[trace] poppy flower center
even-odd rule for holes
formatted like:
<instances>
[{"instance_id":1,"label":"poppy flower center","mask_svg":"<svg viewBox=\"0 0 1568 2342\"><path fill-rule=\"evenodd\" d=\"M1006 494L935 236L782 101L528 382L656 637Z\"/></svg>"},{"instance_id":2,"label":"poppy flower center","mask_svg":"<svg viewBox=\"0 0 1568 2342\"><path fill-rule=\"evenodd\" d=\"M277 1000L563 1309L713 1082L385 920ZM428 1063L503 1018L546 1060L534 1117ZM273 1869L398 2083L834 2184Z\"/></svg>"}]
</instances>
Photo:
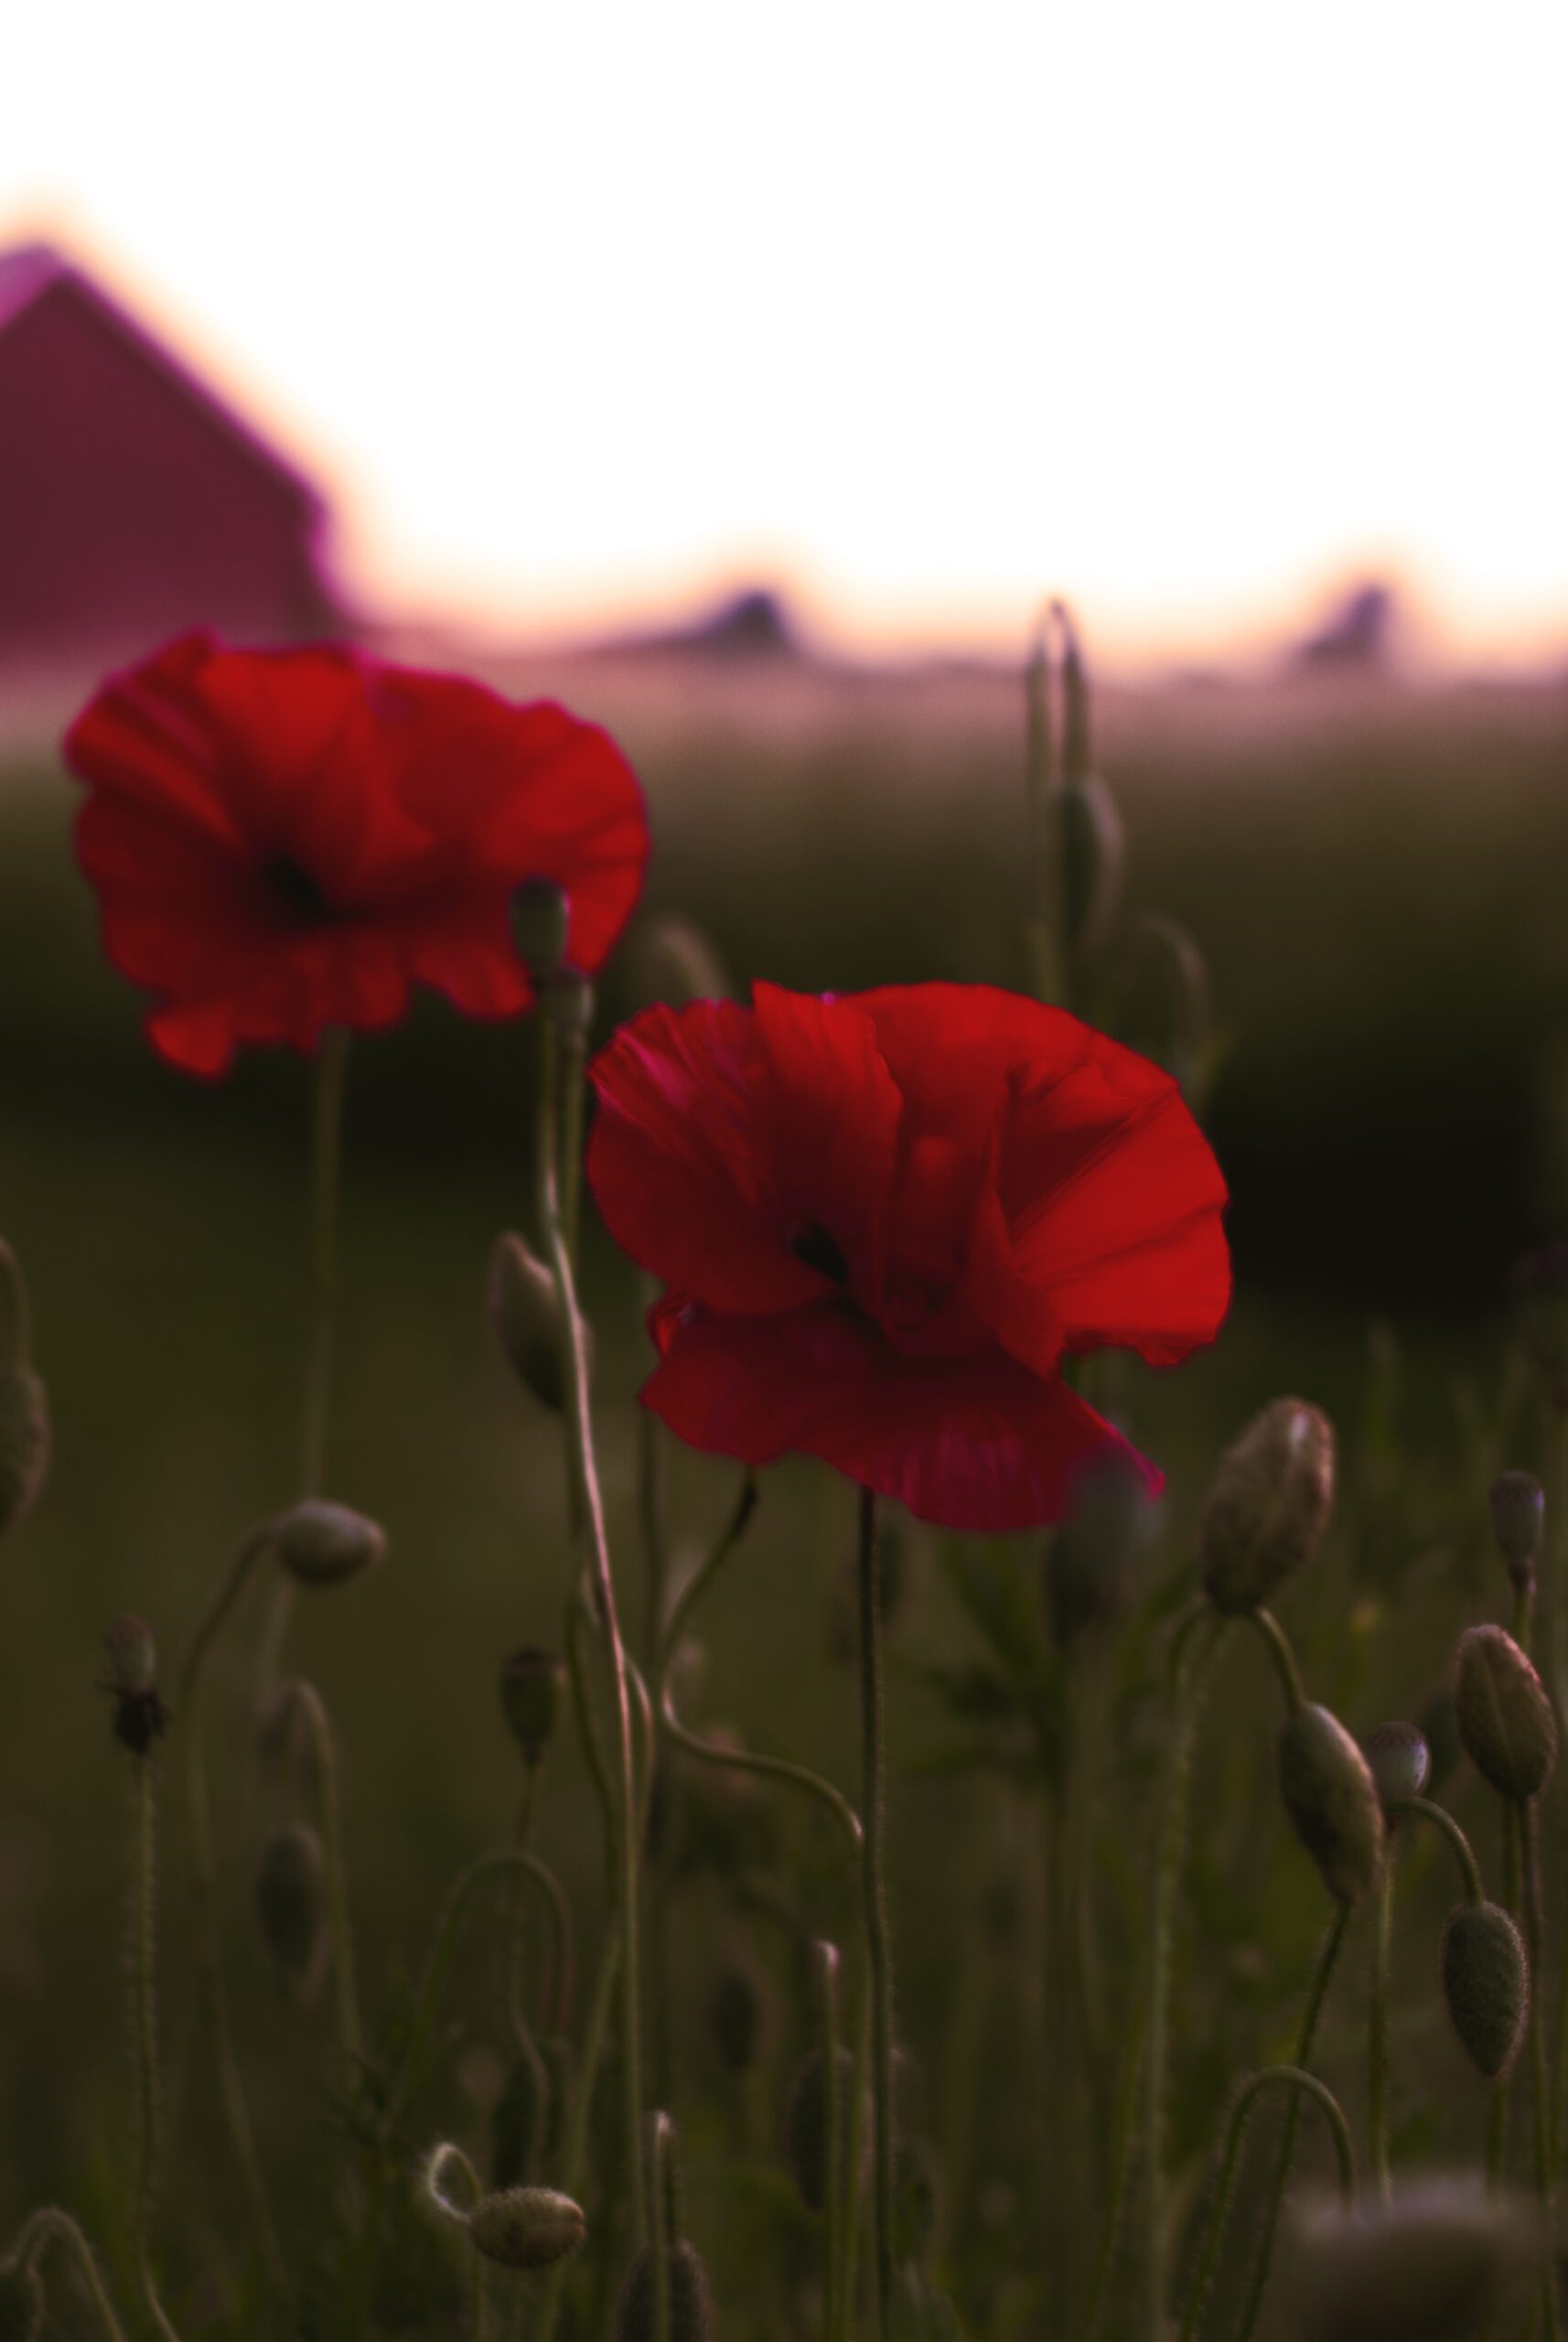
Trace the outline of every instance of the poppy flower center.
<instances>
[{"instance_id":1,"label":"poppy flower center","mask_svg":"<svg viewBox=\"0 0 1568 2342\"><path fill-rule=\"evenodd\" d=\"M840 1285L849 1284L849 1267L842 1248L829 1231L817 1223L801 1222L790 1227L786 1240L792 1253L806 1264Z\"/></svg>"},{"instance_id":2,"label":"poppy flower center","mask_svg":"<svg viewBox=\"0 0 1568 2342\"><path fill-rule=\"evenodd\" d=\"M319 923L333 917L333 908L314 876L287 853L275 854L264 867L263 876L274 898L293 925L306 926Z\"/></svg>"}]
</instances>

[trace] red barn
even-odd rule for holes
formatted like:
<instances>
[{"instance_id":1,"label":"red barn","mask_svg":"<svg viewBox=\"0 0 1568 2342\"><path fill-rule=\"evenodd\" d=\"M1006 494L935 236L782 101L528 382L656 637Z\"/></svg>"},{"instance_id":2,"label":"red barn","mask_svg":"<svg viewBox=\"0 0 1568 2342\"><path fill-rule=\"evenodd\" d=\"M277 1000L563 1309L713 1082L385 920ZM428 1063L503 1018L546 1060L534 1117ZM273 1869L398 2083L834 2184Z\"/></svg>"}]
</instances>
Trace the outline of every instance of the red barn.
<instances>
[{"instance_id":1,"label":"red barn","mask_svg":"<svg viewBox=\"0 0 1568 2342\"><path fill-rule=\"evenodd\" d=\"M239 639L274 640L346 632L349 621L324 565L327 508L314 488L85 274L45 245L0 252L0 665L35 670L97 667L199 623Z\"/></svg>"}]
</instances>

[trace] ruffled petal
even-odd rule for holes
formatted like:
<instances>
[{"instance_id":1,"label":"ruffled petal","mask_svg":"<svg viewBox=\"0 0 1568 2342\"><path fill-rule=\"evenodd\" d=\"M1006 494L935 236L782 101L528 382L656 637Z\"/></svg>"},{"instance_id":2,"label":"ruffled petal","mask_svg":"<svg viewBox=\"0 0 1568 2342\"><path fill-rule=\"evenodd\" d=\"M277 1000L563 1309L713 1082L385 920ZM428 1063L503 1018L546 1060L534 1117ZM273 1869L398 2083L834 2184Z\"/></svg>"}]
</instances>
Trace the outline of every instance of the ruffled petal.
<instances>
[{"instance_id":1,"label":"ruffled petal","mask_svg":"<svg viewBox=\"0 0 1568 2342\"><path fill-rule=\"evenodd\" d=\"M843 1260L849 1284L874 1307L881 1295L903 1102L879 1051L872 1024L851 1006L757 983L752 990L760 1069L756 1152L767 1165L774 1205L787 1229L827 1233Z\"/></svg>"}]
</instances>

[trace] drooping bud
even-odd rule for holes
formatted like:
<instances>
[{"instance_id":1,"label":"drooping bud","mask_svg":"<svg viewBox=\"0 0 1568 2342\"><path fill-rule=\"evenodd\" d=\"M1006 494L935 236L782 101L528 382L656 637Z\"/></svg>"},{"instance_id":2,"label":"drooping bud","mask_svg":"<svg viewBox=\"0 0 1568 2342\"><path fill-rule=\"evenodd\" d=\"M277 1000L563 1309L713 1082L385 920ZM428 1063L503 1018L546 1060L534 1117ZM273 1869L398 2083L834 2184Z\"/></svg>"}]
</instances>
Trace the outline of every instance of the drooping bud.
<instances>
[{"instance_id":1,"label":"drooping bud","mask_svg":"<svg viewBox=\"0 0 1568 2342\"><path fill-rule=\"evenodd\" d=\"M378 1524L368 1517L344 1505L317 1499L306 1499L295 1507L277 1522L274 1550L281 1563L298 1583L315 1588L332 1588L370 1573L381 1564L386 1554L386 1535Z\"/></svg>"},{"instance_id":2,"label":"drooping bud","mask_svg":"<svg viewBox=\"0 0 1568 2342\"><path fill-rule=\"evenodd\" d=\"M1158 1530L1162 1512L1157 1499L1151 1499L1144 1476L1122 1449L1112 1447L1079 1478L1070 1513L1049 1537L1047 1560L1047 1592L1053 1636L1060 1649L1070 1649L1085 1632L1122 1617L1133 1599L1143 1564Z\"/></svg>"},{"instance_id":3,"label":"drooping bud","mask_svg":"<svg viewBox=\"0 0 1568 2342\"><path fill-rule=\"evenodd\" d=\"M1509 2070L1524 2037L1530 2006L1530 1984L1526 1947L1512 1917L1498 1905L1484 1902L1475 1907L1456 1906L1446 1923L1441 1948L1441 1971L1445 2000L1459 2040L1482 2077L1489 2081L1501 2079Z\"/></svg>"},{"instance_id":4,"label":"drooping bud","mask_svg":"<svg viewBox=\"0 0 1568 2342\"><path fill-rule=\"evenodd\" d=\"M30 1366L20 1362L0 1363L0 1534L21 1520L35 1502L48 1470L50 1439L47 1394L40 1378Z\"/></svg>"},{"instance_id":5,"label":"drooping bud","mask_svg":"<svg viewBox=\"0 0 1568 2342\"><path fill-rule=\"evenodd\" d=\"M510 906L511 932L518 953L536 983L555 973L566 958L570 909L567 894L556 881L544 877L527 878L512 890Z\"/></svg>"},{"instance_id":6,"label":"drooping bud","mask_svg":"<svg viewBox=\"0 0 1568 2342\"><path fill-rule=\"evenodd\" d=\"M1541 1482L1523 1471L1507 1471L1495 1479L1488 1493L1488 1507L1495 1541L1516 1590L1523 1591L1532 1584L1541 1541L1545 1509L1545 1496Z\"/></svg>"},{"instance_id":7,"label":"drooping bud","mask_svg":"<svg viewBox=\"0 0 1568 2342\"><path fill-rule=\"evenodd\" d=\"M692 923L681 918L667 917L650 921L632 936L624 961L628 990L634 1007L641 1007L661 1003L679 1007L696 1001L719 1001L733 997L734 988L709 939Z\"/></svg>"},{"instance_id":8,"label":"drooping bud","mask_svg":"<svg viewBox=\"0 0 1568 2342\"><path fill-rule=\"evenodd\" d=\"M938 2190L934 2166L929 2151L912 2141L900 2140L895 2149L892 2242L895 2261L919 2261L927 2253L936 2231L939 2209Z\"/></svg>"},{"instance_id":9,"label":"drooping bud","mask_svg":"<svg viewBox=\"0 0 1568 2342\"><path fill-rule=\"evenodd\" d=\"M324 1850L317 1832L306 1824L295 1821L273 1832L263 1847L256 1878L256 1907L263 1937L274 1963L280 1988L290 1993L307 1994L318 1980L327 1954L328 1939L326 1908Z\"/></svg>"},{"instance_id":10,"label":"drooping bud","mask_svg":"<svg viewBox=\"0 0 1568 2342\"><path fill-rule=\"evenodd\" d=\"M524 1645L503 1660L499 1680L501 1703L506 1722L529 1767L539 1764L555 1734L566 1690L568 1671L563 1659L535 1647Z\"/></svg>"},{"instance_id":11,"label":"drooping bud","mask_svg":"<svg viewBox=\"0 0 1568 2342\"><path fill-rule=\"evenodd\" d=\"M563 1407L566 1388L564 1346L566 1327L555 1282L549 1269L536 1257L521 1236L509 1231L499 1238L491 1256L487 1299L491 1320L506 1355L521 1381L542 1404L558 1412ZM591 1329L585 1325L585 1338L591 1348Z\"/></svg>"},{"instance_id":12,"label":"drooping bud","mask_svg":"<svg viewBox=\"0 0 1568 2342\"><path fill-rule=\"evenodd\" d=\"M670 2342L712 2342L714 2324L712 2293L704 2261L688 2240L680 2238L668 2244L666 2260ZM617 2313L616 2342L656 2342L657 2326L654 2266L652 2253L647 2246L640 2249L628 2266Z\"/></svg>"},{"instance_id":13,"label":"drooping bud","mask_svg":"<svg viewBox=\"0 0 1568 2342\"><path fill-rule=\"evenodd\" d=\"M801 2059L790 2084L785 2111L786 2155L801 2202L809 2210L822 2210L827 2195L828 2111L823 2060L820 2050L812 2049ZM849 2051L841 2047L836 2054L841 2118L847 2137L854 2095L854 2064ZM862 2109L862 2140L865 2135L865 2110Z\"/></svg>"},{"instance_id":14,"label":"drooping bud","mask_svg":"<svg viewBox=\"0 0 1568 2342\"><path fill-rule=\"evenodd\" d=\"M1327 1708L1308 1703L1286 1718L1278 1739L1278 1766L1282 1799L1302 1842L1316 1863L1330 1893L1342 1902L1351 1902L1375 1884L1380 1868L1385 1828L1378 1790L1367 1761L1352 1737Z\"/></svg>"},{"instance_id":15,"label":"drooping bud","mask_svg":"<svg viewBox=\"0 0 1568 2342\"><path fill-rule=\"evenodd\" d=\"M1534 2251L1532 2224L1523 2207L1464 2178L1404 2186L1386 2204L1365 2198L1350 2208L1324 2199L1295 2215L1290 2291L1297 2342L1470 2342L1490 2327L1529 2267Z\"/></svg>"},{"instance_id":16,"label":"drooping bud","mask_svg":"<svg viewBox=\"0 0 1568 2342\"><path fill-rule=\"evenodd\" d=\"M1062 868L1066 930L1069 941L1080 951L1090 953L1103 945L1114 923L1121 901L1125 863L1125 838L1122 816L1109 788L1097 775L1086 774L1082 779L1067 782L1061 793Z\"/></svg>"},{"instance_id":17,"label":"drooping bud","mask_svg":"<svg viewBox=\"0 0 1568 2342\"><path fill-rule=\"evenodd\" d=\"M110 1670L108 1688L114 1697L115 1710L112 1729L121 1744L135 1756L145 1756L156 1738L166 1729L167 1714L156 1686L156 1656L152 1628L142 1618L125 1614L113 1621L103 1638Z\"/></svg>"},{"instance_id":18,"label":"drooping bud","mask_svg":"<svg viewBox=\"0 0 1568 2342\"><path fill-rule=\"evenodd\" d=\"M1535 1667L1505 1629L1488 1622L1467 1629L1460 1638L1455 1691L1455 1722L1466 1754L1491 1786L1505 1798L1524 1801L1537 1794L1551 1775L1556 1751L1556 1726L1551 1704Z\"/></svg>"},{"instance_id":19,"label":"drooping bud","mask_svg":"<svg viewBox=\"0 0 1568 2342\"><path fill-rule=\"evenodd\" d=\"M1556 1405L1568 1407L1568 1241L1558 1240L1520 1260L1513 1268L1510 1282L1523 1338Z\"/></svg>"},{"instance_id":20,"label":"drooping bud","mask_svg":"<svg viewBox=\"0 0 1568 2342\"><path fill-rule=\"evenodd\" d=\"M725 1967L715 1983L709 2007L710 2030L723 2063L735 2073L748 2072L763 2058L777 2030L777 2011L770 1982L750 1959L738 1959Z\"/></svg>"},{"instance_id":21,"label":"drooping bud","mask_svg":"<svg viewBox=\"0 0 1568 2342\"><path fill-rule=\"evenodd\" d=\"M1267 1605L1277 1587L1314 1557L1326 1527L1334 1495L1335 1458L1333 1428L1323 1412L1298 1398L1287 1397L1273 1402L1255 1415L1220 1460L1206 1497L1197 1533L1204 1589L1217 1608L1231 1616Z\"/></svg>"},{"instance_id":22,"label":"drooping bud","mask_svg":"<svg viewBox=\"0 0 1568 2342\"><path fill-rule=\"evenodd\" d=\"M43 2282L36 2266L28 2262L0 2268L0 2342L38 2342L44 2332L47 2304Z\"/></svg>"},{"instance_id":23,"label":"drooping bud","mask_svg":"<svg viewBox=\"0 0 1568 2342\"><path fill-rule=\"evenodd\" d=\"M582 2208L571 2197L553 2189L537 2186L512 2186L482 2196L467 2216L467 2232L475 2249L489 2260L517 2270L543 2270L562 2261L580 2249L587 2232Z\"/></svg>"},{"instance_id":24,"label":"drooping bud","mask_svg":"<svg viewBox=\"0 0 1568 2342\"><path fill-rule=\"evenodd\" d=\"M1366 1738L1362 1746L1382 1805L1420 1797L1427 1783L1431 1760L1428 1744L1420 1730L1412 1724L1396 1721L1379 1724Z\"/></svg>"}]
</instances>

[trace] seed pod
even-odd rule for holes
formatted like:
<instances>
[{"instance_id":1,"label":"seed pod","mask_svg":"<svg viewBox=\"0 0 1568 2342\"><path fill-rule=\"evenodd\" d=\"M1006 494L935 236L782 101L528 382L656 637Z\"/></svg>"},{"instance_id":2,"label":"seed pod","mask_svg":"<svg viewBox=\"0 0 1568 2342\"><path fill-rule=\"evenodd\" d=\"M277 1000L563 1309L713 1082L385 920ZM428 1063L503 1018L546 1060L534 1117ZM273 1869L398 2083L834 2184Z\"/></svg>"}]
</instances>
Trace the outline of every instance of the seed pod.
<instances>
[{"instance_id":1,"label":"seed pod","mask_svg":"<svg viewBox=\"0 0 1568 2342\"><path fill-rule=\"evenodd\" d=\"M44 2329L47 2304L43 2282L36 2267L29 2263L0 2268L0 2342L38 2342Z\"/></svg>"},{"instance_id":2,"label":"seed pod","mask_svg":"<svg viewBox=\"0 0 1568 2342\"><path fill-rule=\"evenodd\" d=\"M1125 864L1125 836L1122 816L1109 788L1097 775L1088 774L1065 785L1059 800L1062 828L1062 870L1066 930L1069 941L1081 951L1092 952L1105 942L1120 908Z\"/></svg>"},{"instance_id":3,"label":"seed pod","mask_svg":"<svg viewBox=\"0 0 1568 2342\"><path fill-rule=\"evenodd\" d=\"M667 2246L667 2282L670 2342L712 2342L714 2321L712 2293L705 2264L690 2242L681 2238ZM617 2342L656 2342L656 2315L653 2258L649 2247L641 2247L628 2266L618 2305L616 2330Z\"/></svg>"},{"instance_id":4,"label":"seed pod","mask_svg":"<svg viewBox=\"0 0 1568 2342\"><path fill-rule=\"evenodd\" d=\"M1510 1281L1523 1338L1554 1402L1559 1407L1568 1404L1568 1242L1559 1240L1520 1260L1513 1270Z\"/></svg>"},{"instance_id":5,"label":"seed pod","mask_svg":"<svg viewBox=\"0 0 1568 2342\"><path fill-rule=\"evenodd\" d=\"M1422 1795L1429 1775L1431 1757L1427 1741L1414 1724L1396 1721L1380 1724L1364 1739L1363 1749L1384 1809L1392 1801L1414 1799Z\"/></svg>"},{"instance_id":6,"label":"seed pod","mask_svg":"<svg viewBox=\"0 0 1568 2342\"><path fill-rule=\"evenodd\" d=\"M19 1362L0 1363L0 1533L21 1521L37 1499L47 1471L51 1443L46 1388L32 1367Z\"/></svg>"},{"instance_id":7,"label":"seed pod","mask_svg":"<svg viewBox=\"0 0 1568 2342\"><path fill-rule=\"evenodd\" d=\"M1459 2040L1484 2079L1501 2079L1511 2067L1524 2036L1529 2012L1530 1987L1526 1947L1511 1915L1496 1904L1485 1902L1476 1907L1457 1906L1446 1922L1441 1948L1441 1969L1444 1996Z\"/></svg>"},{"instance_id":8,"label":"seed pod","mask_svg":"<svg viewBox=\"0 0 1568 2342\"><path fill-rule=\"evenodd\" d=\"M327 1949L324 1849L315 1829L295 1821L272 1833L263 1847L256 1880L256 1906L263 1937L273 1960L280 1988L291 1993L307 1992L317 1980Z\"/></svg>"},{"instance_id":9,"label":"seed pod","mask_svg":"<svg viewBox=\"0 0 1568 2342\"><path fill-rule=\"evenodd\" d=\"M1278 1767L1282 1797L1300 1840L1316 1864L1329 1892L1342 1902L1350 1902L1375 1884L1381 1864L1385 1827L1377 1789L1366 1758L1339 1721L1325 1707L1310 1703L1285 1719L1278 1740Z\"/></svg>"},{"instance_id":10,"label":"seed pod","mask_svg":"<svg viewBox=\"0 0 1568 2342\"><path fill-rule=\"evenodd\" d=\"M515 2270L545 2269L575 2253L585 2240L586 2225L583 2210L572 2198L554 2190L537 2186L515 2186L484 2195L467 2216L468 2235L476 2250L488 2258Z\"/></svg>"},{"instance_id":11,"label":"seed pod","mask_svg":"<svg viewBox=\"0 0 1568 2342\"><path fill-rule=\"evenodd\" d=\"M632 937L625 959L628 991L634 1007L641 1007L661 1003L680 1007L695 1001L720 1001L733 997L734 988L709 939L687 919L669 916L650 922Z\"/></svg>"},{"instance_id":12,"label":"seed pod","mask_svg":"<svg viewBox=\"0 0 1568 2342\"><path fill-rule=\"evenodd\" d=\"M521 959L535 981L553 973L564 963L567 948L570 908L567 894L558 883L543 876L524 879L511 892L510 911L512 938Z\"/></svg>"},{"instance_id":13,"label":"seed pod","mask_svg":"<svg viewBox=\"0 0 1568 2342\"><path fill-rule=\"evenodd\" d=\"M812 2049L801 2059L791 2082L786 2106L785 2122L787 2159L802 2204L810 2210L820 2211L825 2203L827 2177L827 2097L821 2050ZM854 2087L854 2065L850 2051L841 2047L836 2053L842 2123L850 2122ZM863 2110L863 2143L865 2133L865 2114Z\"/></svg>"},{"instance_id":14,"label":"seed pod","mask_svg":"<svg viewBox=\"0 0 1568 2342\"><path fill-rule=\"evenodd\" d=\"M892 2241L894 2260L897 2262L920 2261L929 2248L937 2228L939 2207L937 2179L931 2157L927 2148L907 2140L898 2142L895 2151Z\"/></svg>"},{"instance_id":15,"label":"seed pod","mask_svg":"<svg viewBox=\"0 0 1568 2342\"><path fill-rule=\"evenodd\" d=\"M1532 1583L1544 1523L1545 1496L1541 1482L1523 1471L1508 1471L1495 1478L1488 1494L1488 1507L1495 1541L1516 1589L1523 1591Z\"/></svg>"},{"instance_id":16,"label":"seed pod","mask_svg":"<svg viewBox=\"0 0 1568 2342\"><path fill-rule=\"evenodd\" d=\"M1551 1775L1556 1751L1556 1725L1549 1700L1535 1668L1509 1634L1489 1622L1468 1628L1460 1638L1455 1692L1456 1726L1466 1754L1491 1786L1505 1798L1523 1801L1538 1794Z\"/></svg>"},{"instance_id":17,"label":"seed pod","mask_svg":"<svg viewBox=\"0 0 1568 2342\"><path fill-rule=\"evenodd\" d=\"M498 1240L491 1257L488 1294L489 1315L503 1349L520 1380L541 1403L558 1412L563 1408L566 1391L566 1372L564 1357L564 1320L553 1276L519 1235L508 1231ZM591 1331L585 1326L585 1338L591 1344Z\"/></svg>"},{"instance_id":18,"label":"seed pod","mask_svg":"<svg viewBox=\"0 0 1568 2342\"><path fill-rule=\"evenodd\" d=\"M1151 1499L1143 1474L1121 1449L1112 1449L1083 1475L1075 1491L1072 1511L1049 1537L1047 1563L1047 1591L1053 1637L1060 1649L1070 1649L1085 1632L1120 1618L1131 1605L1147 1551L1159 1528L1162 1508Z\"/></svg>"},{"instance_id":19,"label":"seed pod","mask_svg":"<svg viewBox=\"0 0 1568 2342\"><path fill-rule=\"evenodd\" d=\"M294 1508L277 1523L275 1551L280 1562L296 1582L314 1588L336 1587L379 1567L386 1553L386 1534L375 1521L347 1506L317 1499L307 1499Z\"/></svg>"},{"instance_id":20,"label":"seed pod","mask_svg":"<svg viewBox=\"0 0 1568 2342\"><path fill-rule=\"evenodd\" d=\"M1323 1412L1297 1398L1273 1401L1251 1420L1220 1461L1209 1487L1199 1524L1198 1542L1205 1591L1217 1608L1231 1616L1266 1605L1278 1586L1308 1562L1316 1552L1327 1524L1334 1495L1335 1458L1333 1428Z\"/></svg>"},{"instance_id":21,"label":"seed pod","mask_svg":"<svg viewBox=\"0 0 1568 2342\"><path fill-rule=\"evenodd\" d=\"M553 1739L558 1723L567 1684L567 1667L561 1658L532 1646L523 1646L504 1660L499 1679L502 1709L508 1725L529 1766L538 1765Z\"/></svg>"},{"instance_id":22,"label":"seed pod","mask_svg":"<svg viewBox=\"0 0 1568 2342\"><path fill-rule=\"evenodd\" d=\"M1322 2200L1296 2216L1289 2295L1294 2311L1296 2342L1473 2342L1500 2313L1533 2255L1532 2225L1522 2206L1505 2197L1489 2197L1466 2179L1403 2187L1386 2205L1364 2198L1350 2209Z\"/></svg>"}]
</instances>

